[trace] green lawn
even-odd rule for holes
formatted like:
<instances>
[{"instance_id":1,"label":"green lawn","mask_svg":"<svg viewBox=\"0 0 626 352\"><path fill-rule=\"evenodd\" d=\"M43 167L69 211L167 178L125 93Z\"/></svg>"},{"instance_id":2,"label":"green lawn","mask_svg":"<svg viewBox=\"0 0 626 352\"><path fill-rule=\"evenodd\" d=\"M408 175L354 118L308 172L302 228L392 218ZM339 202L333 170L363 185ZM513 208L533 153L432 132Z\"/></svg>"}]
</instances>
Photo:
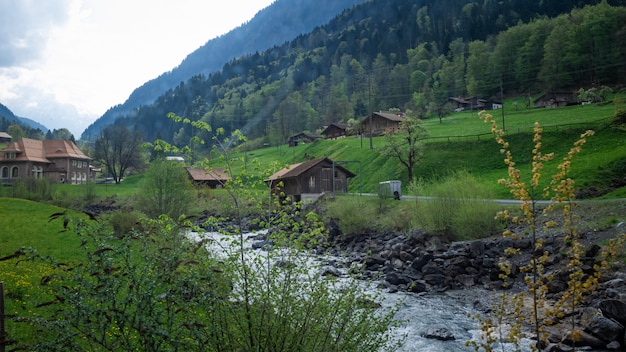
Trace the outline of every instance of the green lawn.
<instances>
[{"instance_id":1,"label":"green lawn","mask_svg":"<svg viewBox=\"0 0 626 352\"><path fill-rule=\"evenodd\" d=\"M63 223L61 219L49 221L50 215L66 211L66 209L51 205L17 198L0 198L0 229L2 229L0 236L0 258L9 255L22 248L35 247L41 256L51 256L63 261L71 260L77 256L70 248L78 248L80 242L75 234L64 231ZM46 247L40 247L43 242ZM79 215L74 213L75 217Z\"/></svg>"}]
</instances>

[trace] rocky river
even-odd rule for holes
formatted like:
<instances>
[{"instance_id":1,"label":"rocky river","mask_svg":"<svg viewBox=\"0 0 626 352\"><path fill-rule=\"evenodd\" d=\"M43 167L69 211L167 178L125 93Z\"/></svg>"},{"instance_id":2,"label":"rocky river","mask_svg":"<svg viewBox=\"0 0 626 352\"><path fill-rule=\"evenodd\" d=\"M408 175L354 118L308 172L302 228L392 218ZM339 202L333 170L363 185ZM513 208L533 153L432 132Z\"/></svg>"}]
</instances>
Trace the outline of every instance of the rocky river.
<instances>
[{"instance_id":1,"label":"rocky river","mask_svg":"<svg viewBox=\"0 0 626 352\"><path fill-rule=\"evenodd\" d=\"M374 234L348 237L332 238L332 230L329 242L312 253L313 260L322 260L328 268L326 274L347 278L346 271L350 266L361 265L371 289L383 289L382 309L400 302L400 308L397 318L404 322L396 332L407 337L401 351L423 351L427 352L468 351L473 348L466 346L466 341L480 338L480 326L469 316L489 310L489 299L496 290L500 290L502 282L499 278L498 258L502 256L504 248L512 246L528 250L531 246L528 240L512 240L499 237L467 242L449 242L417 232L413 234ZM626 323L626 269L623 264L616 262L595 293L587 299L585 310L578 313L593 317L582 326L584 350L598 351L611 350L624 350L624 335ZM568 277L558 254L550 258L547 269L556 277L549 285L548 297L556 295L563 290ZM269 243L265 232L253 233L247 235L247 246L251 253L262 253ZM553 352L569 351L568 347L560 346L559 342L566 340L567 333L559 329L552 329L550 338L551 344L545 349ZM591 269L599 250L599 246L591 246L586 251L584 260ZM547 238L547 248L555 253L563 253L562 244L558 237ZM193 236L219 236L216 232ZM533 341L526 339L523 346L529 346ZM504 351L513 350L513 346L504 346ZM523 253L517 260L525 261Z\"/></svg>"}]
</instances>

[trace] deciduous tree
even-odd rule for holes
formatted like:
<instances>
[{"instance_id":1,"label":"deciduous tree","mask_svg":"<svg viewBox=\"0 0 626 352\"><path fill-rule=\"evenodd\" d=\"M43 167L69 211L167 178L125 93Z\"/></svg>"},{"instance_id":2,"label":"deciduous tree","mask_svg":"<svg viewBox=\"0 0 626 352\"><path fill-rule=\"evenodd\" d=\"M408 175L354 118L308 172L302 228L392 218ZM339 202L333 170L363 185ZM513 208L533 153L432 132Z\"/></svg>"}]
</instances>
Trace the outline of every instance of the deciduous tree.
<instances>
[{"instance_id":1,"label":"deciduous tree","mask_svg":"<svg viewBox=\"0 0 626 352\"><path fill-rule=\"evenodd\" d=\"M393 133L387 133L385 136L384 154L390 157L397 158L399 162L403 164L407 169L409 181L413 179L413 171L415 166L419 161L423 152L423 145L421 142L428 134L426 129L418 118L411 115L410 110L405 117L405 121L401 122L399 130Z\"/></svg>"},{"instance_id":2,"label":"deciduous tree","mask_svg":"<svg viewBox=\"0 0 626 352\"><path fill-rule=\"evenodd\" d=\"M94 152L94 158L102 162L116 183L120 182L129 167L139 167L143 164L141 155L142 149L142 138L140 133L136 131L131 131L123 125L110 125L102 131L100 137L96 140Z\"/></svg>"}]
</instances>

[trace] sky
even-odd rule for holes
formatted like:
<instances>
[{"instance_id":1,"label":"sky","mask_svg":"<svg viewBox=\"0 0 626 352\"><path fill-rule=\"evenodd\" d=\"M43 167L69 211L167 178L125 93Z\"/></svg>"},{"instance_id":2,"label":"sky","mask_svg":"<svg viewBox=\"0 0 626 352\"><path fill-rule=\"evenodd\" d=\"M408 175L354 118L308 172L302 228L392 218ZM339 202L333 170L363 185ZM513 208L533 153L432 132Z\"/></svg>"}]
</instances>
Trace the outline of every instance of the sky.
<instances>
[{"instance_id":1,"label":"sky","mask_svg":"<svg viewBox=\"0 0 626 352\"><path fill-rule=\"evenodd\" d=\"M274 0L9 0L0 0L0 102L18 116L30 118L50 129L68 128L77 139L85 129L111 107L124 102L134 89L179 65L186 56L210 40L226 33L253 18L256 13L271 4Z\"/></svg>"}]
</instances>

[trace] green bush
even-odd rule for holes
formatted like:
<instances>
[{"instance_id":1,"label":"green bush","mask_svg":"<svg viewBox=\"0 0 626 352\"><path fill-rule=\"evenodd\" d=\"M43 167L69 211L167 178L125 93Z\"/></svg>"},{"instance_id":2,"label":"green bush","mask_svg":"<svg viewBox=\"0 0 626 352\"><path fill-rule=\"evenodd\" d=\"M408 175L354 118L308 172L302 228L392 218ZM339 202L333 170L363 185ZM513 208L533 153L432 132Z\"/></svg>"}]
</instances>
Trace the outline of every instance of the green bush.
<instances>
[{"instance_id":1,"label":"green bush","mask_svg":"<svg viewBox=\"0 0 626 352\"><path fill-rule=\"evenodd\" d=\"M141 183L137 201L137 208L150 217L155 218L161 215L166 215L174 219L188 212L193 201L195 194L190 180L185 169L178 164L167 160L160 159L151 163Z\"/></svg>"},{"instance_id":2,"label":"green bush","mask_svg":"<svg viewBox=\"0 0 626 352\"><path fill-rule=\"evenodd\" d=\"M141 230L142 226L140 220L142 216L139 212L133 211L123 210L119 210L114 212L110 214L108 221L111 226L116 237L119 238L129 235L133 231Z\"/></svg>"},{"instance_id":3,"label":"green bush","mask_svg":"<svg viewBox=\"0 0 626 352\"><path fill-rule=\"evenodd\" d=\"M614 115L612 121L612 125L617 126L621 126L626 125L626 110L622 109L620 110L618 110Z\"/></svg>"},{"instance_id":4,"label":"green bush","mask_svg":"<svg viewBox=\"0 0 626 352\"><path fill-rule=\"evenodd\" d=\"M419 180L409 185L414 194L431 194L432 198L418 201L414 219L416 226L431 234L449 236L455 240L469 240L489 236L501 229L501 223L493 217L499 209L498 204L490 200L493 196L476 178L466 171L458 171L436 182L426 182Z\"/></svg>"}]
</instances>

